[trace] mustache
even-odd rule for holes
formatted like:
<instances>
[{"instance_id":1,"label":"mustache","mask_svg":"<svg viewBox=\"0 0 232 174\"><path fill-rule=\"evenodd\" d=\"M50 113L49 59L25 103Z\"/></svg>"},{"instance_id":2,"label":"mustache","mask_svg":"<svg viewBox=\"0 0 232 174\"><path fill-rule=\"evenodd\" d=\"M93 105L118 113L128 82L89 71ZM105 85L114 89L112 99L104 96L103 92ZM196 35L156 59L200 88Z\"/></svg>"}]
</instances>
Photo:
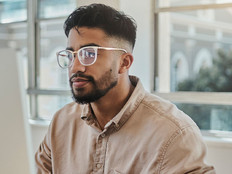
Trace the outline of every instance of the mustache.
<instances>
[{"instance_id":1,"label":"mustache","mask_svg":"<svg viewBox=\"0 0 232 174\"><path fill-rule=\"evenodd\" d=\"M90 81L94 81L94 78L91 76L86 75L82 73L77 73L79 72L76 73L71 76L69 81L71 82L69 83L72 83L72 79L77 77L81 77L86 79Z\"/></svg>"}]
</instances>

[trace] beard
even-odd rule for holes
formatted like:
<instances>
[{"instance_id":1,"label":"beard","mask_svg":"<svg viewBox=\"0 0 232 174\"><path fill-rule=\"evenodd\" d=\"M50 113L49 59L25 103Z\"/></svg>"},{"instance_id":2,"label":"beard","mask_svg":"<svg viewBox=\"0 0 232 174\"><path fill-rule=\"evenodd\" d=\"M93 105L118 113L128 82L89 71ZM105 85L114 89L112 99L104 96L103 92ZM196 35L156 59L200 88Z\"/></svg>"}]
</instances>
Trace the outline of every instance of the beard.
<instances>
[{"instance_id":1,"label":"beard","mask_svg":"<svg viewBox=\"0 0 232 174\"><path fill-rule=\"evenodd\" d=\"M91 103L92 102L96 101L107 94L107 92L117 85L118 79L117 77L112 74L112 69L111 69L107 71L99 78L101 79L96 80L91 76L84 75L83 73L75 73L70 79L70 83L72 95L72 97L76 103L83 104ZM71 80L71 79L75 77L81 77L85 78L89 80L89 83L92 83L92 88L89 92L88 90L86 93L84 88L75 89L75 91L74 91ZM76 94L75 92L76 90Z\"/></svg>"}]
</instances>

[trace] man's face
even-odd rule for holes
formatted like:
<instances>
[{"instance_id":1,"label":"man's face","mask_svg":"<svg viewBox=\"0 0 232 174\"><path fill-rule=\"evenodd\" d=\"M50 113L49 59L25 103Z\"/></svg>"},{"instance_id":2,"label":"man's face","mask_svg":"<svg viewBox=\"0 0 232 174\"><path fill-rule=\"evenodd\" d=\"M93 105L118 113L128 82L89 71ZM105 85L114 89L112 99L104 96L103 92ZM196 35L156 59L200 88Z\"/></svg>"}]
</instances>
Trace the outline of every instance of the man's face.
<instances>
[{"instance_id":1,"label":"man's face","mask_svg":"<svg viewBox=\"0 0 232 174\"><path fill-rule=\"evenodd\" d=\"M87 66L82 65L77 58L74 59L74 63L69 69L70 84L72 91L73 97L75 101L82 104L87 103L93 102L99 99L108 93L113 87L117 85L118 78L119 58L119 54L113 51L102 50L98 49L97 61L93 65ZM68 38L68 49L71 49L72 51L76 51L83 47L87 46L91 46L114 47L118 47L112 44L115 43L114 39L107 37L104 32L100 29L92 28L80 27L82 28L78 28L78 33L76 29L71 29Z\"/></svg>"}]
</instances>

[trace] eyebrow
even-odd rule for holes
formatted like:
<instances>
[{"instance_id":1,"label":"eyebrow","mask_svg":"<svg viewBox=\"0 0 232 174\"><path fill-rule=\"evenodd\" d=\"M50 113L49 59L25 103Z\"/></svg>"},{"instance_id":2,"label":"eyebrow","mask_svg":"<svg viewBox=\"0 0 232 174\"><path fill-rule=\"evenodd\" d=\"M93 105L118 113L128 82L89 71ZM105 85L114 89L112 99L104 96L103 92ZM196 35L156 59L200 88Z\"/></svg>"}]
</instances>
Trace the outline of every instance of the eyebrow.
<instances>
[{"instance_id":1,"label":"eyebrow","mask_svg":"<svg viewBox=\"0 0 232 174\"><path fill-rule=\"evenodd\" d=\"M95 46L100 47L100 45L93 43L88 43L90 44L86 44L79 47L81 48L91 46ZM74 51L73 47L67 47L66 50Z\"/></svg>"},{"instance_id":2,"label":"eyebrow","mask_svg":"<svg viewBox=\"0 0 232 174\"><path fill-rule=\"evenodd\" d=\"M89 46L95 46L100 47L100 45L93 43L88 43L90 44L86 44L79 47L81 48Z\"/></svg>"},{"instance_id":3,"label":"eyebrow","mask_svg":"<svg viewBox=\"0 0 232 174\"><path fill-rule=\"evenodd\" d=\"M75 50L71 47L66 47L66 50L74 51Z\"/></svg>"}]
</instances>

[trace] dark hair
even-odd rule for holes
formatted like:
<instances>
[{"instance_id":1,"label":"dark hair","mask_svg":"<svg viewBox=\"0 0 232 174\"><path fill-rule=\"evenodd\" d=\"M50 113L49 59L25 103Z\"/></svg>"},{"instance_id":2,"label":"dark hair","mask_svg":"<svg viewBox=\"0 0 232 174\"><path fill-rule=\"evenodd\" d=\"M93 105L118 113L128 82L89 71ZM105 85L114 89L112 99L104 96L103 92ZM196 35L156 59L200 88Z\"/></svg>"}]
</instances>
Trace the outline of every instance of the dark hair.
<instances>
[{"instance_id":1,"label":"dark hair","mask_svg":"<svg viewBox=\"0 0 232 174\"><path fill-rule=\"evenodd\" d=\"M78 27L99 28L103 30L108 36L114 36L123 39L127 41L131 44L133 49L135 43L136 37L136 29L137 27L135 21L130 17L126 15L122 12L120 12L111 7L101 4L93 4L86 6L82 6L73 11L66 20L64 24L64 30L67 37L70 31L73 27Z\"/></svg>"}]
</instances>

